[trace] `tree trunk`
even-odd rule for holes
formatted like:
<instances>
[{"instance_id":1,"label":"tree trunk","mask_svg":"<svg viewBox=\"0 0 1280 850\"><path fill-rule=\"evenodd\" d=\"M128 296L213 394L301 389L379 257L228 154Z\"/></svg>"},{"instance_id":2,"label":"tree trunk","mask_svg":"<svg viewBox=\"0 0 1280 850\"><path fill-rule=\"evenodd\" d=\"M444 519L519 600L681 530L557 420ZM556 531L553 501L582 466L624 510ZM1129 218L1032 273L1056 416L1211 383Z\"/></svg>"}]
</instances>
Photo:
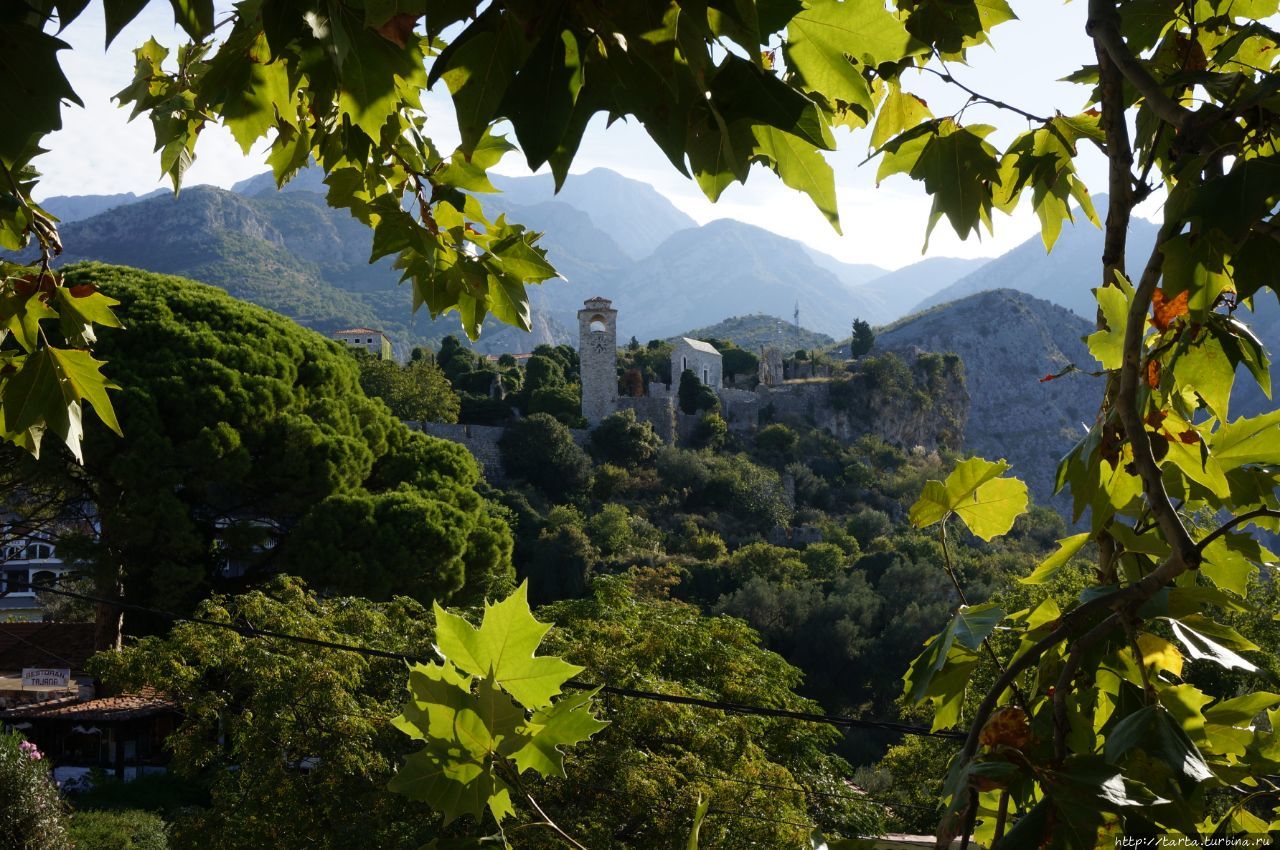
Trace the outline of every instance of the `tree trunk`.
<instances>
[{"instance_id":1,"label":"tree trunk","mask_svg":"<svg viewBox=\"0 0 1280 850\"><path fill-rule=\"evenodd\" d=\"M122 647L123 609L117 605L98 601L95 605L95 620L94 643L95 651L119 651ZM110 577L99 575L94 585L94 596L106 599L123 599L123 586L121 572L118 567L113 569Z\"/></svg>"}]
</instances>

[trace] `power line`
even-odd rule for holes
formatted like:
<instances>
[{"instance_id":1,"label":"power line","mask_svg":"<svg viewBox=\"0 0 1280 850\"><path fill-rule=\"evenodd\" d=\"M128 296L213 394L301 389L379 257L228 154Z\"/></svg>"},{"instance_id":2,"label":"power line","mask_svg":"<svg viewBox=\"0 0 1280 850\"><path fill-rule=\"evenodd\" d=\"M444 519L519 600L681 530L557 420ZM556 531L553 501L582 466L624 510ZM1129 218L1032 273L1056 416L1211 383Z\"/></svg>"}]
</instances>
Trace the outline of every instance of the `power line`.
<instances>
[{"instance_id":1,"label":"power line","mask_svg":"<svg viewBox=\"0 0 1280 850\"><path fill-rule=\"evenodd\" d=\"M767 707L658 692L605 684L596 684L570 680L563 687L578 690L596 690L617 696L670 704L686 705L744 715L796 720L845 728L860 728L963 741L965 733L947 730L936 731L927 727L890 721L870 720L845 716ZM341 643L192 616L187 616L126 602L55 588L48 584L20 583L28 588L145 614L174 622L183 622L228 630L246 637L267 637L327 649L410 663L434 663L434 658Z\"/></svg>"},{"instance_id":2,"label":"power line","mask_svg":"<svg viewBox=\"0 0 1280 850\"><path fill-rule=\"evenodd\" d=\"M886 806L912 808L936 812L936 807L931 807L876 798L863 794L849 794L833 791L825 791L801 785L789 785L751 780L720 774L701 774L695 773L687 774L667 765L649 765L652 767L672 774L694 779L730 782L771 790L786 791L849 801L872 803Z\"/></svg>"}]
</instances>

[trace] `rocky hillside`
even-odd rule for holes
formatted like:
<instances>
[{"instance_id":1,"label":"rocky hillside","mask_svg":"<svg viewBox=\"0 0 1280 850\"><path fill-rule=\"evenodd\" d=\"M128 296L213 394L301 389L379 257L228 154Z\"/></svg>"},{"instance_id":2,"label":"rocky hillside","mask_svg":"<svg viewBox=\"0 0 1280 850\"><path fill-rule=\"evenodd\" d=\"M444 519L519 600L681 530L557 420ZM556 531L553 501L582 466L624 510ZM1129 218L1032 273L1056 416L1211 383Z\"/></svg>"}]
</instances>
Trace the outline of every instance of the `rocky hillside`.
<instances>
[{"instance_id":1,"label":"rocky hillside","mask_svg":"<svg viewBox=\"0 0 1280 850\"><path fill-rule=\"evenodd\" d=\"M1073 363L1087 369L1093 361L1081 339L1093 330L1092 324L1064 308L1014 290L1002 289L977 294L908 318L878 333L876 350L904 352L914 349L940 353L953 352L963 360L970 404L965 430L966 449L992 459L1004 457L1013 464L1013 473L1027 480L1037 501L1049 503L1058 459L1083 435L1082 423L1091 422L1098 402L1099 380L1076 372L1048 383L1039 380Z\"/></svg>"}]
</instances>

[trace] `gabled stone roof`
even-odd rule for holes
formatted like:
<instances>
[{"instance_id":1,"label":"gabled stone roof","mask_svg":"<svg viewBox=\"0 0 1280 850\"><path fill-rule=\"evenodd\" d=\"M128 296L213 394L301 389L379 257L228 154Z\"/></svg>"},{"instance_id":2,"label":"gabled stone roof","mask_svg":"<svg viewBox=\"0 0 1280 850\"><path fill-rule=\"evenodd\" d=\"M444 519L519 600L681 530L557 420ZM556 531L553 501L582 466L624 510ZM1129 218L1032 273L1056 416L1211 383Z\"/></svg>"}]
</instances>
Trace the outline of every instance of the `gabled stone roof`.
<instances>
[{"instance_id":1,"label":"gabled stone roof","mask_svg":"<svg viewBox=\"0 0 1280 850\"><path fill-rule=\"evenodd\" d=\"M686 337L681 337L680 341L686 344L692 348L699 351L717 356L718 357L722 355L714 346L707 342Z\"/></svg>"}]
</instances>

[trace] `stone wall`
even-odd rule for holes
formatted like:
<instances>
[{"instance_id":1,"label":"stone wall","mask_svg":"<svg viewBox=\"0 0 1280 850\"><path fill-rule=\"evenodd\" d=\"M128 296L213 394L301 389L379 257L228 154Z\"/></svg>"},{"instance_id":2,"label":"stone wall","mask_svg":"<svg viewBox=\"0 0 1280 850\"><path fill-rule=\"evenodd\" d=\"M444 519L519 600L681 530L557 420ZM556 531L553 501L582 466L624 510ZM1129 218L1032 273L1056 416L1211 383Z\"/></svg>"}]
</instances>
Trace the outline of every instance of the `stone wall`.
<instances>
[{"instance_id":1,"label":"stone wall","mask_svg":"<svg viewBox=\"0 0 1280 850\"><path fill-rule=\"evenodd\" d=\"M480 466L484 478L492 484L500 484L506 480L498 444L505 431L505 427L425 422L423 423L408 423L411 427L433 436L461 444L471 453Z\"/></svg>"},{"instance_id":2,"label":"stone wall","mask_svg":"<svg viewBox=\"0 0 1280 850\"><path fill-rule=\"evenodd\" d=\"M637 420L650 423L657 435L668 445L674 444L677 437L676 408L671 397L665 393L661 395L651 395L643 397L623 397L618 400L617 405L619 410L631 409L635 412ZM653 384L653 388L661 387L665 389L667 385Z\"/></svg>"},{"instance_id":3,"label":"stone wall","mask_svg":"<svg viewBox=\"0 0 1280 850\"><path fill-rule=\"evenodd\" d=\"M406 422L409 427L439 438L444 439L463 445L472 455L480 466L483 477L490 483L496 485L504 484L507 480L498 443L507 429L503 426L493 426L424 422ZM590 433L588 429L569 429L574 442L585 449Z\"/></svg>"},{"instance_id":4,"label":"stone wall","mask_svg":"<svg viewBox=\"0 0 1280 850\"><path fill-rule=\"evenodd\" d=\"M721 414L732 431L754 431L758 425L761 402L759 392L730 388L722 388L716 391L721 403Z\"/></svg>"}]
</instances>

